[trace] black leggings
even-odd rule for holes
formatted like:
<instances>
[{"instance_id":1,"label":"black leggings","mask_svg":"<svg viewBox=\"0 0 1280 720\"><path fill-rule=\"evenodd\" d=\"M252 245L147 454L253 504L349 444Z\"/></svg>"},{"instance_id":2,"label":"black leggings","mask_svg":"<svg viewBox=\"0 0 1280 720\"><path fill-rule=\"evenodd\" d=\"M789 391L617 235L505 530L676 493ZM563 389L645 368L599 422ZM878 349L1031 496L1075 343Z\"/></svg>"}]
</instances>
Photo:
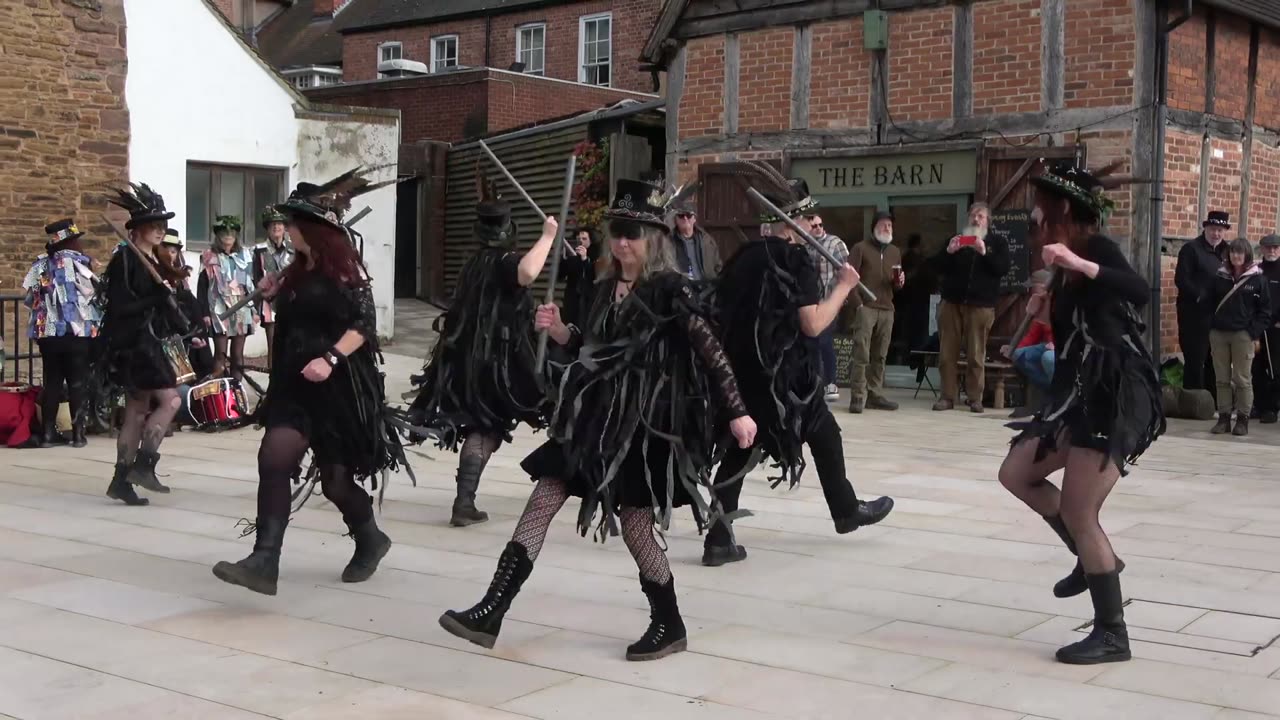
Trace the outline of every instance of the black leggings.
<instances>
[{"instance_id":1,"label":"black leggings","mask_svg":"<svg viewBox=\"0 0 1280 720\"><path fill-rule=\"evenodd\" d=\"M258 457L260 481L258 491L258 518L289 516L291 509L291 480L296 474L310 444L309 438L298 430L284 425L267 428L260 446ZM323 495L341 511L344 522L351 526L363 524L372 518L372 498L354 480L352 473L343 465L332 463L318 463Z\"/></svg>"},{"instance_id":2,"label":"black leggings","mask_svg":"<svg viewBox=\"0 0 1280 720\"><path fill-rule=\"evenodd\" d=\"M223 335L213 337L213 343L215 350L215 372L219 372L223 376L229 376L238 380L242 378L244 366L244 348L247 336L238 336L230 337ZM228 363L228 348L229 350L229 366Z\"/></svg>"},{"instance_id":3,"label":"black leggings","mask_svg":"<svg viewBox=\"0 0 1280 720\"><path fill-rule=\"evenodd\" d=\"M63 389L65 384L65 396L68 402L73 422L77 421L83 414L89 380L89 361L92 339L69 336L58 337L42 338L37 341L41 355L43 374L43 390L41 396L41 411L46 424L54 422L57 415L58 407L64 396Z\"/></svg>"}]
</instances>

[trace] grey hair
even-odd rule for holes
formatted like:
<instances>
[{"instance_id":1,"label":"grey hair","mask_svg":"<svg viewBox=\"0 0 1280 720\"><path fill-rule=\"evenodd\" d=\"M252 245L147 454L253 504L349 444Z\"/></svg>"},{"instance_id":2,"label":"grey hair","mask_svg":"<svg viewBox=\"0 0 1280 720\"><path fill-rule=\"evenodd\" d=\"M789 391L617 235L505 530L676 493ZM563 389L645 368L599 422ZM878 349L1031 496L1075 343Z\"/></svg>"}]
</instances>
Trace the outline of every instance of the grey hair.
<instances>
[{"instance_id":1,"label":"grey hair","mask_svg":"<svg viewBox=\"0 0 1280 720\"><path fill-rule=\"evenodd\" d=\"M638 280L647 278L660 273L678 271L669 232L650 225L636 223L641 229L641 239L646 240L647 252ZM621 278L620 265L612 254L612 242L620 236L615 233L615 227L612 223L609 228L609 242L602 243L601 258L602 271L600 280Z\"/></svg>"},{"instance_id":2,"label":"grey hair","mask_svg":"<svg viewBox=\"0 0 1280 720\"><path fill-rule=\"evenodd\" d=\"M985 202L974 202L969 208L969 215L978 210L985 210L990 214L990 209L989 205Z\"/></svg>"}]
</instances>

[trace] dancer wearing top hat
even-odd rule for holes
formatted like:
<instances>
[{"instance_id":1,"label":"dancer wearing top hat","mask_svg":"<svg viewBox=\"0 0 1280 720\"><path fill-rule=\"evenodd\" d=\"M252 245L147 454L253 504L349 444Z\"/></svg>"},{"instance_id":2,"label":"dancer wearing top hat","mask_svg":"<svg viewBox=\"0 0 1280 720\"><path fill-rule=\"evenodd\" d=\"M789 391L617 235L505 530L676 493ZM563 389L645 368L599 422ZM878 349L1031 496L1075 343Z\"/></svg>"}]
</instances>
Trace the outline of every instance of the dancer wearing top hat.
<instances>
[{"instance_id":1,"label":"dancer wearing top hat","mask_svg":"<svg viewBox=\"0 0 1280 720\"><path fill-rule=\"evenodd\" d=\"M805 466L802 445L809 445L836 533L844 534L882 520L893 508L892 498L883 497L870 502L859 500L847 476L840 429L825 400L825 383L817 338L836 318L847 297L860 281L857 271L847 264L838 269L836 288L823 300L816 266L801 237L779 217L767 215L760 219L769 226L769 237L743 246L722 269L716 293L721 342L741 383L745 405L760 428L755 449L730 448L716 473L716 494L728 516L712 525L704 543L703 565L716 566L745 559L747 550L732 540L731 517L737 511L744 476L755 467L761 451L775 462L783 479L796 486ZM785 178L765 162L743 163L751 174L751 183L776 206L806 229L815 204L804 181Z\"/></svg>"},{"instance_id":2,"label":"dancer wearing top hat","mask_svg":"<svg viewBox=\"0 0 1280 720\"><path fill-rule=\"evenodd\" d=\"M295 251L288 237L286 230L287 217L281 213L276 206L270 206L262 212L261 224L266 234L266 241L258 244L254 250L253 275L255 284L260 283L268 276L281 274L294 260ZM271 364L271 348L275 329L275 311L269 300L262 299L258 304L259 318L267 338L268 352L268 370Z\"/></svg>"},{"instance_id":3,"label":"dancer wearing top hat","mask_svg":"<svg viewBox=\"0 0 1280 720\"><path fill-rule=\"evenodd\" d=\"M291 510L291 482L309 448L324 496L338 508L356 546L340 577L344 583L363 582L373 575L392 543L375 522L372 497L359 484L381 492L387 471L408 466L385 399L371 281L341 219L353 196L387 185L367 181L359 168L321 186L302 182L279 208L288 218L288 229L298 255L282 276L265 279L264 291L276 304L278 328L267 392L256 413L265 430L258 453L259 481L253 552L239 562L217 562L212 573L221 580L267 595L276 595L283 539Z\"/></svg>"},{"instance_id":4,"label":"dancer wearing top hat","mask_svg":"<svg viewBox=\"0 0 1280 720\"><path fill-rule=\"evenodd\" d=\"M1055 372L1045 404L1030 420L1009 425L1020 430L998 474L1002 485L1044 518L1078 559L1074 571L1053 587L1055 596L1067 597L1090 591L1095 621L1087 638L1057 650L1059 662L1084 665L1130 659L1119 574L1123 568L1099 522L1099 513L1119 477L1166 429L1156 365L1143 343L1143 329L1136 310L1150 301L1148 282L1131 268L1117 245L1099 230L1114 205L1105 192L1133 180L1112 175L1115 164L1092 173L1067 162L1054 164L1033 180L1036 206L1031 216L1045 242L1043 253L1045 265L1058 271L1051 290L1051 318L1057 353ZM1046 479L1057 470L1064 470L1061 491Z\"/></svg>"},{"instance_id":5,"label":"dancer wearing top hat","mask_svg":"<svg viewBox=\"0 0 1280 720\"><path fill-rule=\"evenodd\" d=\"M1183 388L1188 389L1206 389L1212 392L1216 386L1209 339L1215 307L1212 292L1220 267L1226 259L1226 240L1231 227L1228 212L1211 211L1202 225L1204 230L1201 235L1183 245L1179 252L1175 274L1175 284L1178 291L1176 305L1179 345L1182 349L1184 360Z\"/></svg>"},{"instance_id":6,"label":"dancer wearing top hat","mask_svg":"<svg viewBox=\"0 0 1280 720\"><path fill-rule=\"evenodd\" d=\"M620 180L610 211L605 267L585 326L564 325L556 305L538 307L536 326L577 359L565 367L549 432L553 438L530 454L521 464L537 484L502 556L487 594L470 609L446 612L439 621L448 632L485 647L494 647L506 612L531 573L552 520L571 495L583 498L576 525L584 536L596 525L597 536L615 533L620 520L622 536L639 569L641 587L650 602L651 622L643 637L626 649L627 660L654 660L686 649L687 641L669 562L653 531L655 523L665 528L673 507L702 501L699 491L709 480L717 431L727 419L734 438L745 447L753 442L756 429L741 401L733 372L705 316L707 310L676 266L668 229L663 222L667 197L658 188L639 181Z\"/></svg>"},{"instance_id":7,"label":"dancer wearing top hat","mask_svg":"<svg viewBox=\"0 0 1280 720\"><path fill-rule=\"evenodd\" d=\"M409 409L412 424L437 431L439 446L460 452L450 524L459 527L485 522L489 515L476 507L475 500L480 477L490 457L521 421L535 428L543 427L549 408L535 367L535 342L531 327L534 305L530 287L542 271L556 235L557 219L548 217L537 242L525 254L516 250L517 230L508 204L477 168L477 203L474 233L482 247L461 270L448 311L436 321L439 339L421 375L414 378L419 393Z\"/></svg>"},{"instance_id":8,"label":"dancer wearing top hat","mask_svg":"<svg viewBox=\"0 0 1280 720\"><path fill-rule=\"evenodd\" d=\"M87 445L86 430L87 412L86 399L92 341L100 332L101 312L95 300L97 279L92 270L93 261L82 252L79 241L83 234L71 218L48 224L44 229L49 238L45 253L37 257L24 278L25 304L31 310L27 335L35 340L40 350L44 379L41 401L43 436L40 447L49 447L67 442L57 431L56 422L59 403L65 385L72 422L72 446L79 448Z\"/></svg>"},{"instance_id":9,"label":"dancer wearing top hat","mask_svg":"<svg viewBox=\"0 0 1280 720\"><path fill-rule=\"evenodd\" d=\"M245 306L227 318L222 317L229 309L254 292L253 258L249 251L241 246L239 238L242 223L237 216L224 215L217 218L212 228L214 239L211 248L202 253L197 295L205 309L204 323L214 341L216 374L227 374L239 381L244 375L244 347L247 337L253 334L258 319L255 307Z\"/></svg>"},{"instance_id":10,"label":"dancer wearing top hat","mask_svg":"<svg viewBox=\"0 0 1280 720\"><path fill-rule=\"evenodd\" d=\"M177 372L165 343L176 343L187 327L172 297L171 283L184 279L180 271L158 260L156 250L165 237L167 222L176 215L165 208L163 197L144 184L132 184L126 189L119 189L107 200L131 213L126 225L133 248L121 247L114 253L106 272L107 300L102 329L106 340L106 362L111 380L126 393L124 417L117 439L116 470L106 495L130 505L145 505L149 501L136 495L132 484L160 493L170 492L156 477L159 447L180 406ZM162 279L157 283L152 270Z\"/></svg>"}]
</instances>

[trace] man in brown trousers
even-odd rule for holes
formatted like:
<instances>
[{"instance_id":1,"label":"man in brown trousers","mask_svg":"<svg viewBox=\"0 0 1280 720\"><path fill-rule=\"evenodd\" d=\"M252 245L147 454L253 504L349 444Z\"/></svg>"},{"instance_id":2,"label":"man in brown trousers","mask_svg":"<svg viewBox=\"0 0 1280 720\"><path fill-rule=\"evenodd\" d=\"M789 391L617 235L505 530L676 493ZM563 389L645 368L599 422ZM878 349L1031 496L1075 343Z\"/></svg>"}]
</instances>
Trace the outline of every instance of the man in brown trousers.
<instances>
[{"instance_id":1,"label":"man in brown trousers","mask_svg":"<svg viewBox=\"0 0 1280 720\"><path fill-rule=\"evenodd\" d=\"M1009 271L1011 262L1007 246L998 236L988 235L990 212L986 203L976 203L970 207L968 226L963 234L952 238L947 245L933 260L940 276L942 302L939 311L940 370L942 383L942 398L932 407L936 412L954 409L958 396L958 362L962 349L967 361L966 393L968 408L975 413L982 413L985 378L986 345L995 317L995 307L999 294L1001 279Z\"/></svg>"},{"instance_id":2,"label":"man in brown trousers","mask_svg":"<svg viewBox=\"0 0 1280 720\"><path fill-rule=\"evenodd\" d=\"M872 237L854 245L847 262L858 271L863 283L877 296L874 302L865 302L858 307L854 323L850 413L862 413L864 408L896 411L898 405L884 397L883 392L886 359L893 333L894 315L893 292L903 286L904 278L902 271L900 250L893 244L893 215L882 210L874 216Z\"/></svg>"}]
</instances>

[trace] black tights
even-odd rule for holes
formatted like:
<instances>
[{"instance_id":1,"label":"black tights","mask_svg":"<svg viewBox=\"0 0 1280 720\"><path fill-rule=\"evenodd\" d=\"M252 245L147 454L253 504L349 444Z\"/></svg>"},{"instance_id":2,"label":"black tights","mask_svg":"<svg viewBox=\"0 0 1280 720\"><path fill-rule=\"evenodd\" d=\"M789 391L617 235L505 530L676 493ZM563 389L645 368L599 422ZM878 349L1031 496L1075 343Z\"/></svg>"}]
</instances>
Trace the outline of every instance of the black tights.
<instances>
[{"instance_id":1,"label":"black tights","mask_svg":"<svg viewBox=\"0 0 1280 720\"><path fill-rule=\"evenodd\" d=\"M42 338L37 341L40 350L43 372L43 389L41 395L41 411L46 425L51 425L56 417L64 385L73 423L78 420L82 423L89 378L89 357L92 339L70 336Z\"/></svg>"},{"instance_id":2,"label":"black tights","mask_svg":"<svg viewBox=\"0 0 1280 720\"><path fill-rule=\"evenodd\" d=\"M117 440L117 463L131 464L140 450L150 453L156 452L181 406L181 400L175 387L165 389L132 391L127 395L123 421Z\"/></svg>"},{"instance_id":3,"label":"black tights","mask_svg":"<svg viewBox=\"0 0 1280 720\"><path fill-rule=\"evenodd\" d=\"M999 472L999 479L1002 485L1036 512L1045 517L1060 515L1077 546L1080 561L1086 573L1101 574L1115 570L1116 558L1108 538L1099 521L1099 513L1120 475L1119 468L1099 451L1069 446L1066 434L1058 437L1057 448L1037 462L1035 458L1040 441L1037 437L1021 441L1011 448ZM1064 469L1061 491L1047 479L1050 474Z\"/></svg>"},{"instance_id":4,"label":"black tights","mask_svg":"<svg viewBox=\"0 0 1280 720\"><path fill-rule=\"evenodd\" d=\"M296 429L280 426L267 429L259 449L258 464L260 479L258 491L258 518L287 517L291 510L291 480L297 472L310 444L309 439ZM337 464L318 464L322 493L342 514L344 522L352 526L362 524L372 518L372 498L355 482L352 474L345 466Z\"/></svg>"},{"instance_id":5,"label":"black tights","mask_svg":"<svg viewBox=\"0 0 1280 720\"><path fill-rule=\"evenodd\" d=\"M246 340L245 336L230 337L226 336L217 336L213 338L215 349L215 364L216 372L232 377L238 380L242 378L244 365L244 347ZM230 353L230 364L228 369L228 345Z\"/></svg>"},{"instance_id":6,"label":"black tights","mask_svg":"<svg viewBox=\"0 0 1280 720\"><path fill-rule=\"evenodd\" d=\"M513 541L523 545L531 562L535 561L541 550L552 520L568 499L569 493L564 482L556 478L544 478L538 481L513 534ZM666 584L672 575L666 554L654 535L652 508L621 508L620 517L624 541L644 578L659 584Z\"/></svg>"}]
</instances>

